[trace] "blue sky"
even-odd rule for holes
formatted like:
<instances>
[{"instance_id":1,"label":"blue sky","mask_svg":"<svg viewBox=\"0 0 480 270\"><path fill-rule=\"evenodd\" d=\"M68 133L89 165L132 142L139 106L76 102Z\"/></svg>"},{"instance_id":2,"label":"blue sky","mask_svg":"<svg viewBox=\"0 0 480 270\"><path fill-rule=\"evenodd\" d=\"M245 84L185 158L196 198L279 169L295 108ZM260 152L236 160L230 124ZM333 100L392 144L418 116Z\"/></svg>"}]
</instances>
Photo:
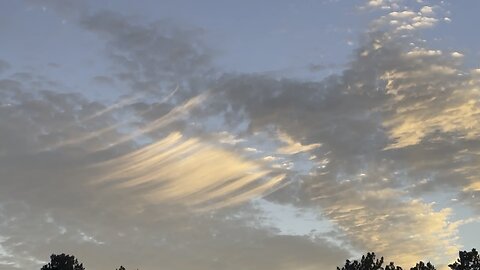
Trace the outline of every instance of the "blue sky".
<instances>
[{"instance_id":1,"label":"blue sky","mask_svg":"<svg viewBox=\"0 0 480 270\"><path fill-rule=\"evenodd\" d=\"M472 27L479 24L477 1L380 0L240 1L5 1L0 0L0 174L0 269L39 269L53 252L70 252L86 262L87 268L112 269L121 264L128 268L157 269L160 263L168 269L330 269L371 250L407 268L420 260L431 260L441 269L454 260L458 250L474 248L480 241L475 229L479 226L480 170L480 39Z\"/></svg>"}]
</instances>

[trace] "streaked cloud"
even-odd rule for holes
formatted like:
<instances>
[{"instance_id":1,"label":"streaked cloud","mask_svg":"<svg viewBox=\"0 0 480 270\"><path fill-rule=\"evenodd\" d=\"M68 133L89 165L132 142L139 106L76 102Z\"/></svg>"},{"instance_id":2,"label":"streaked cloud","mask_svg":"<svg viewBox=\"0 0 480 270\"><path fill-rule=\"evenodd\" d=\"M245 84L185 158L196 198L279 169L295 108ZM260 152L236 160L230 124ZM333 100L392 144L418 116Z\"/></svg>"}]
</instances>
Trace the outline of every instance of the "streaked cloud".
<instances>
[{"instance_id":1,"label":"streaked cloud","mask_svg":"<svg viewBox=\"0 0 480 270\"><path fill-rule=\"evenodd\" d=\"M284 133L280 132L279 134L279 138L281 142L285 144L285 145L278 149L279 154L291 154L289 155L296 154L302 152L307 152L312 150L321 146L321 144L317 143L306 145L304 145L298 142L294 141L291 137Z\"/></svg>"}]
</instances>

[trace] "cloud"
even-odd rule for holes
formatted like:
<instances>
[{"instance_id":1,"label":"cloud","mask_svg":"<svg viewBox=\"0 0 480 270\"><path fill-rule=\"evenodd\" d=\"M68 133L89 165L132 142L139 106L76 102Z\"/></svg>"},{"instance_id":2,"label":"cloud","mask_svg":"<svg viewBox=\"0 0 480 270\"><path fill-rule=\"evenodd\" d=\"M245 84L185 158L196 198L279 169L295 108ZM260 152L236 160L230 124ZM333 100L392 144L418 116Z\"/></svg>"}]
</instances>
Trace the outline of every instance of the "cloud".
<instances>
[{"instance_id":1,"label":"cloud","mask_svg":"<svg viewBox=\"0 0 480 270\"><path fill-rule=\"evenodd\" d=\"M0 73L2 73L9 69L12 66L7 62L5 61L0 59Z\"/></svg>"},{"instance_id":2,"label":"cloud","mask_svg":"<svg viewBox=\"0 0 480 270\"><path fill-rule=\"evenodd\" d=\"M244 160L231 153L204 143L194 138L182 141L180 133L174 133L163 139L123 156L95 165L97 169L108 172L105 176L98 176L99 183L112 184L119 188L128 189L132 191L146 189L141 196L153 203L182 203L194 209L198 207L212 209L242 203L273 189L280 184L285 175L272 175L270 170L252 162Z\"/></svg>"},{"instance_id":3,"label":"cloud","mask_svg":"<svg viewBox=\"0 0 480 270\"><path fill-rule=\"evenodd\" d=\"M283 175L273 171L262 162L248 160L230 151L193 137L185 138L177 132L163 138L155 134L149 134L152 143L136 142L117 127L93 137L85 137L105 127L117 125L116 110L130 110L131 98L124 98L110 106L88 100L77 94L65 94L52 91L35 91L31 82L5 78L0 81L2 99L11 104L0 108L0 131L2 143L0 147L0 168L2 172L0 209L2 238L1 266L13 269L38 268L52 251L72 253L89 265L97 267L113 267L112 260L131 266L153 269L161 263L179 269L206 269L226 267L230 269L253 269L259 265L271 268L288 269L299 267L313 268L322 265L332 267L342 261L348 252L332 245L320 238L314 240L301 236L277 236L267 228L245 225L246 219L255 223L255 217L238 216L242 211L233 207L272 190L283 181ZM268 250L271 257L259 256L255 249ZM62 145L59 141L71 141L72 138L87 138ZM203 215L195 214L196 210L210 211ZM119 140L124 143L114 145L110 143ZM47 149L45 145L57 145ZM138 251L131 255L132 248ZM155 259L146 261L147 256Z\"/></svg>"},{"instance_id":4,"label":"cloud","mask_svg":"<svg viewBox=\"0 0 480 270\"><path fill-rule=\"evenodd\" d=\"M423 6L420 10L421 13L425 15L433 15L434 13L433 8L430 6Z\"/></svg>"},{"instance_id":5,"label":"cloud","mask_svg":"<svg viewBox=\"0 0 480 270\"><path fill-rule=\"evenodd\" d=\"M310 269L321 267L332 268L350 255L345 251L319 238L314 240L301 236L279 236L272 234L269 230L248 227L244 223L247 217L240 218L218 215L172 217L165 212L151 209L145 213L132 216L122 216L111 211L100 213L93 211L76 211L75 215L68 215L67 208L64 212L54 211L50 214L16 203L3 204L1 213L9 217L16 217L6 225L1 225L2 232L11 236L3 243L7 250L15 254L23 252L30 255L18 257L15 261L21 268L12 267L11 269L36 268L43 263L36 258L47 258L51 252L65 252L74 253L79 260L84 262L86 267L99 267L106 268L121 264L131 268L140 266L145 269L155 269L158 265L178 269L224 269L254 269L259 266L267 268L292 269L299 267Z\"/></svg>"},{"instance_id":6,"label":"cloud","mask_svg":"<svg viewBox=\"0 0 480 270\"><path fill-rule=\"evenodd\" d=\"M459 58L463 57L464 55L458 52L453 52L451 53L452 57Z\"/></svg>"},{"instance_id":7,"label":"cloud","mask_svg":"<svg viewBox=\"0 0 480 270\"><path fill-rule=\"evenodd\" d=\"M143 91L153 93L161 93L167 83L181 85L182 93L186 94L191 87L196 87L212 73L212 53L202 40L203 33L202 29L183 27L166 20L154 22L146 25L140 21L108 11L101 11L96 13L83 16L79 19L80 25L87 30L97 34L106 41L106 50L108 55L115 67L114 77L128 84L133 91Z\"/></svg>"},{"instance_id":8,"label":"cloud","mask_svg":"<svg viewBox=\"0 0 480 270\"><path fill-rule=\"evenodd\" d=\"M434 258L441 263L453 257L459 246L457 242L457 227L449 224L452 210L447 208L437 210L422 199L425 194L448 191L455 193L474 207L478 204L473 193L478 181L478 166L477 145L479 136L476 123L479 114L478 93L478 81L462 67L462 62L453 54L422 47L411 48L410 43L417 43L415 35L404 34L384 21L385 32L371 31L350 65L340 76L332 76L319 83L277 80L264 76L241 75L223 77L216 88L223 99L215 99L217 104L223 102L229 105L214 108L231 108L240 112L242 117L227 124L234 126L242 122L248 122L247 134L263 133L271 137L277 129L282 130L289 142L302 141L302 145L323 145L307 149L313 152L318 165L306 165L308 174L317 176L309 182L304 169L296 168L297 176L289 188L270 195L270 200L294 201L311 205L310 199L332 196L334 202L318 200L320 208L340 227L347 233L346 239L359 249L375 248L407 264L423 258ZM415 31L425 26L433 26L436 18L420 17L415 11L390 13L396 19L408 20ZM319 183L339 189L338 193L315 189ZM206 114L221 114L221 110L209 109ZM439 226L429 230L429 219ZM268 147L259 149L269 156ZM387 215L394 225L388 228ZM442 244L438 245L438 235L442 236ZM454 248L441 251L445 245ZM376 213L375 205L383 206ZM359 181L350 185L344 184L352 181ZM421 232L417 235L411 232L415 230ZM283 153L299 153L292 150ZM369 176L363 181L361 175ZM405 203L412 198L413 203ZM391 231L397 232L394 238Z\"/></svg>"},{"instance_id":9,"label":"cloud","mask_svg":"<svg viewBox=\"0 0 480 270\"><path fill-rule=\"evenodd\" d=\"M295 141L290 137L287 134L279 132L279 139L286 145L278 149L279 154L290 154L288 155L296 154L302 152L307 152L321 146L322 145L317 143L315 144L303 145L300 143Z\"/></svg>"},{"instance_id":10,"label":"cloud","mask_svg":"<svg viewBox=\"0 0 480 270\"><path fill-rule=\"evenodd\" d=\"M153 269L159 265L177 269L302 269L333 268L353 253L373 250L405 266L421 259L447 263L459 247L458 230L462 222L453 220L454 208L438 207L430 203L425 195L453 193L458 202L480 211L479 195L480 171L478 72L465 70L459 54L419 45L418 30L438 24L437 15L424 7L419 11L395 8L394 1L368 1L373 8L389 4L388 12L374 22L361 41L346 69L319 82L278 79L262 74L225 74L217 78L210 49L203 44L203 30L180 27L169 21L146 22L108 11L90 12L49 0L48 5L75 19L84 31L95 33L106 45L106 54L112 65L110 72L97 75L97 81L106 82L107 77L130 90L130 95L108 104L86 98L80 94L65 94L61 83L42 78L31 72L15 72L0 79L0 168L2 174L0 196L1 233L0 260L11 269L36 267L54 250L73 253L98 268L112 267L112 260L121 264L127 257L132 268ZM331 243L321 236L280 235L260 221L265 217L248 203L259 195L273 203L308 207L330 221L336 229L329 237L337 242ZM28 254L14 259L12 254Z\"/></svg>"},{"instance_id":11,"label":"cloud","mask_svg":"<svg viewBox=\"0 0 480 270\"><path fill-rule=\"evenodd\" d=\"M383 0L372 0L368 2L369 7L370 6L374 6L375 7L379 6L383 4Z\"/></svg>"},{"instance_id":12,"label":"cloud","mask_svg":"<svg viewBox=\"0 0 480 270\"><path fill-rule=\"evenodd\" d=\"M394 3L396 8L392 11L385 15L381 16L373 21L370 31L379 31L388 32L395 35L402 33L420 30L435 27L439 22L437 14L433 11L433 7L429 6L424 6L420 8L405 6L403 6L401 10L398 3Z\"/></svg>"},{"instance_id":13,"label":"cloud","mask_svg":"<svg viewBox=\"0 0 480 270\"><path fill-rule=\"evenodd\" d=\"M401 265L409 265L420 260L431 260L439 263L444 262L445 258L453 258L460 247L456 242L457 226L450 224L449 220L451 213L451 209L433 210L432 206L421 201L415 200L408 202L400 200L406 195L400 191L373 183L367 184L361 180L344 181L339 184L328 177L335 177L330 175L318 176L316 180L312 180L315 184L310 192L316 196L315 200L322 206L327 218L339 226L344 234L347 241L360 250L373 250L393 261Z\"/></svg>"}]
</instances>

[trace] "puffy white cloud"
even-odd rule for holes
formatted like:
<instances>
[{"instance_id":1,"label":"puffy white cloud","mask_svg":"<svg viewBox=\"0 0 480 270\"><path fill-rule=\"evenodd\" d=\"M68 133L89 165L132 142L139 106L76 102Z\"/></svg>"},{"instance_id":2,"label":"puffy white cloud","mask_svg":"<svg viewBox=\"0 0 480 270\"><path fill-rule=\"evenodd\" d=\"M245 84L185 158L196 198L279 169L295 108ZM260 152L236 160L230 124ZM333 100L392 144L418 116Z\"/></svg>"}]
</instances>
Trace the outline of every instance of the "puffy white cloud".
<instances>
[{"instance_id":1,"label":"puffy white cloud","mask_svg":"<svg viewBox=\"0 0 480 270\"><path fill-rule=\"evenodd\" d=\"M434 13L433 8L430 6L423 6L420 10L420 12L424 15L433 15Z\"/></svg>"},{"instance_id":2,"label":"puffy white cloud","mask_svg":"<svg viewBox=\"0 0 480 270\"><path fill-rule=\"evenodd\" d=\"M384 1L382 0L370 0L368 3L369 6L377 7L382 5L383 3L384 5Z\"/></svg>"},{"instance_id":3,"label":"puffy white cloud","mask_svg":"<svg viewBox=\"0 0 480 270\"><path fill-rule=\"evenodd\" d=\"M458 52L453 52L451 53L452 57L459 58L463 57L464 55Z\"/></svg>"},{"instance_id":4,"label":"puffy white cloud","mask_svg":"<svg viewBox=\"0 0 480 270\"><path fill-rule=\"evenodd\" d=\"M394 18L400 19L411 18L416 17L417 14L415 12L408 10L398 12L396 11L389 13L389 17L390 16Z\"/></svg>"}]
</instances>

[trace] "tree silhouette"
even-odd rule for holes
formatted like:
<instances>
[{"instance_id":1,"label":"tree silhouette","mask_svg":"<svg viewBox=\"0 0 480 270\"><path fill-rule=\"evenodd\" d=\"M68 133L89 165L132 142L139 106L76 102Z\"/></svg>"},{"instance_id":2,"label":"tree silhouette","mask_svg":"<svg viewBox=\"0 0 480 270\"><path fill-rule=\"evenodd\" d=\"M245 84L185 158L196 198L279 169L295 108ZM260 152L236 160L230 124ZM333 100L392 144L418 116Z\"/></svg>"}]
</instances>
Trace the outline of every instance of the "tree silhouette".
<instances>
[{"instance_id":1,"label":"tree silhouette","mask_svg":"<svg viewBox=\"0 0 480 270\"><path fill-rule=\"evenodd\" d=\"M345 265L341 268L337 267L337 270L402 270L402 267L397 266L392 262L384 268L382 267L384 260L384 258L377 259L374 252L370 252L365 255L363 255L360 261L354 260L355 261L346 260ZM75 256L63 254L58 255L54 254L50 255L51 262L43 266L40 270L85 270L82 263L79 263ZM459 251L459 257L453 264L447 265L453 270L480 270L480 256L476 249L472 249L471 251ZM414 267L410 268L410 270L436 270L434 266L429 262L426 264L421 261ZM117 270L127 270L122 265Z\"/></svg>"},{"instance_id":2,"label":"tree silhouette","mask_svg":"<svg viewBox=\"0 0 480 270\"><path fill-rule=\"evenodd\" d=\"M383 257L380 258L382 259L376 259L375 253L371 252L373 253L366 253L368 254L361 257L360 263L356 260L352 262L348 260L347 259L345 264L341 269L337 266L337 270L383 270L382 266L383 264Z\"/></svg>"},{"instance_id":3,"label":"tree silhouette","mask_svg":"<svg viewBox=\"0 0 480 270\"><path fill-rule=\"evenodd\" d=\"M401 267L397 266L394 265L394 262L390 262L390 264L385 267L385 270L403 270Z\"/></svg>"},{"instance_id":4,"label":"tree silhouette","mask_svg":"<svg viewBox=\"0 0 480 270\"><path fill-rule=\"evenodd\" d=\"M126 270L125 267L121 266L117 269L115 270ZM138 268L136 269L138 270Z\"/></svg>"},{"instance_id":5,"label":"tree silhouette","mask_svg":"<svg viewBox=\"0 0 480 270\"><path fill-rule=\"evenodd\" d=\"M417 263L415 267L410 268L410 270L435 270L435 268L429 261L426 265L424 262L420 261L421 262Z\"/></svg>"},{"instance_id":6,"label":"tree silhouette","mask_svg":"<svg viewBox=\"0 0 480 270\"><path fill-rule=\"evenodd\" d=\"M51 262L45 265L40 269L42 270L85 270L82 263L79 264L77 259L73 256L62 253L62 254L59 255L53 254L50 256Z\"/></svg>"},{"instance_id":7,"label":"tree silhouette","mask_svg":"<svg viewBox=\"0 0 480 270\"><path fill-rule=\"evenodd\" d=\"M376 259L376 255L372 252L373 253L367 253L366 257L365 254L360 261L355 260L355 261L346 260L345 265L341 268L337 267L337 270L403 270L403 268L399 266L395 266L394 262L390 262L390 264L385 266L385 268L382 267L385 258ZM415 267L410 268L410 270L436 270L434 266L429 261L426 265L424 262L420 261ZM480 270L480 268L456 268L453 270Z\"/></svg>"},{"instance_id":8,"label":"tree silhouette","mask_svg":"<svg viewBox=\"0 0 480 270\"><path fill-rule=\"evenodd\" d=\"M476 249L471 249L473 250L469 252L467 251L459 251L459 259L457 259L457 261L452 264L448 265L452 270L480 270L480 259L479 254Z\"/></svg>"}]
</instances>

